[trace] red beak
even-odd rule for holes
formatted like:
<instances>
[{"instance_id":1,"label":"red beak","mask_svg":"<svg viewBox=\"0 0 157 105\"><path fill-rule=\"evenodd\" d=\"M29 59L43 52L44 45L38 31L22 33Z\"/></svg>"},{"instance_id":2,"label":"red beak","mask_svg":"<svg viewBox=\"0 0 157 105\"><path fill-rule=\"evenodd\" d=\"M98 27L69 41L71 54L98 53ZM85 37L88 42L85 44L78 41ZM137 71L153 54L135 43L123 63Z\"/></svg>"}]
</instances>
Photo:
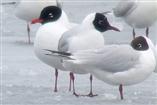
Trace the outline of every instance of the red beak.
<instances>
[{"instance_id":1,"label":"red beak","mask_svg":"<svg viewBox=\"0 0 157 105\"><path fill-rule=\"evenodd\" d=\"M31 24L42 23L44 21L41 19L32 19Z\"/></svg>"}]
</instances>

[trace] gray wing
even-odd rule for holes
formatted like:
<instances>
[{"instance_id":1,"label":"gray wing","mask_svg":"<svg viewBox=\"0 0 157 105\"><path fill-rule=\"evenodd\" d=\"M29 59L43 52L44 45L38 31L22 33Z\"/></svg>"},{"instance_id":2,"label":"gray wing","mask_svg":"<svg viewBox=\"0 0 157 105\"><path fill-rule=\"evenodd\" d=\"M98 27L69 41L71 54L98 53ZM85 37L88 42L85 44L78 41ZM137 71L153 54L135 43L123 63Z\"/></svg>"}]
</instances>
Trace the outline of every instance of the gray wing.
<instances>
[{"instance_id":1,"label":"gray wing","mask_svg":"<svg viewBox=\"0 0 157 105\"><path fill-rule=\"evenodd\" d=\"M69 37L67 36L68 37L62 36L60 40L59 41L58 47L58 51L65 52L67 52L69 48L69 42L68 44Z\"/></svg>"},{"instance_id":2,"label":"gray wing","mask_svg":"<svg viewBox=\"0 0 157 105\"><path fill-rule=\"evenodd\" d=\"M69 40L75 35L79 32L79 28L80 27L76 26L75 27L71 29L63 34L59 41L58 47L58 51L64 52L68 52L69 48Z\"/></svg>"},{"instance_id":3,"label":"gray wing","mask_svg":"<svg viewBox=\"0 0 157 105\"><path fill-rule=\"evenodd\" d=\"M114 9L113 7L113 11L115 15L115 16L120 17L121 17L127 14L135 5L135 0L122 0L122 1L118 3L118 4Z\"/></svg>"},{"instance_id":4,"label":"gray wing","mask_svg":"<svg viewBox=\"0 0 157 105\"><path fill-rule=\"evenodd\" d=\"M106 46L102 49L97 50L93 51L91 50L83 51L79 53L74 54L75 58L78 62L74 62L79 64L81 64L79 65L89 68L87 67L93 68L97 68L106 71L115 73L116 72L120 72L128 70L128 69L133 67L137 62L138 64L140 54L139 53L138 51L133 50L133 48L128 45L110 45L111 46Z\"/></svg>"}]
</instances>

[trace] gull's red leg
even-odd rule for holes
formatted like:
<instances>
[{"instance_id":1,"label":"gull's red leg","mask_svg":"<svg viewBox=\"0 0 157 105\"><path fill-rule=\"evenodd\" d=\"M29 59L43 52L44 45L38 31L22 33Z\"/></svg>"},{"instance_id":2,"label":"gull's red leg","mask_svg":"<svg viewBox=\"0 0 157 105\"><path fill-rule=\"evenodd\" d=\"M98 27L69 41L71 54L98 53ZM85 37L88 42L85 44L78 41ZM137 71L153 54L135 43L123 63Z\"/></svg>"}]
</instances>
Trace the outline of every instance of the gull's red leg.
<instances>
[{"instance_id":1,"label":"gull's red leg","mask_svg":"<svg viewBox=\"0 0 157 105\"><path fill-rule=\"evenodd\" d=\"M121 85L123 84L119 85L119 89L121 100L123 100L123 85Z\"/></svg>"},{"instance_id":2,"label":"gull's red leg","mask_svg":"<svg viewBox=\"0 0 157 105\"><path fill-rule=\"evenodd\" d=\"M73 85L73 96L74 94L77 98L79 96L75 91L75 81L74 83L75 79L74 75L71 71L70 74L70 75Z\"/></svg>"},{"instance_id":3,"label":"gull's red leg","mask_svg":"<svg viewBox=\"0 0 157 105\"><path fill-rule=\"evenodd\" d=\"M27 23L27 27L28 39L28 43L30 44L31 43L30 34L30 27L29 23Z\"/></svg>"},{"instance_id":4,"label":"gull's red leg","mask_svg":"<svg viewBox=\"0 0 157 105\"><path fill-rule=\"evenodd\" d=\"M57 92L58 91L57 87L58 75L58 71L59 70L55 69L55 85L54 92Z\"/></svg>"}]
</instances>

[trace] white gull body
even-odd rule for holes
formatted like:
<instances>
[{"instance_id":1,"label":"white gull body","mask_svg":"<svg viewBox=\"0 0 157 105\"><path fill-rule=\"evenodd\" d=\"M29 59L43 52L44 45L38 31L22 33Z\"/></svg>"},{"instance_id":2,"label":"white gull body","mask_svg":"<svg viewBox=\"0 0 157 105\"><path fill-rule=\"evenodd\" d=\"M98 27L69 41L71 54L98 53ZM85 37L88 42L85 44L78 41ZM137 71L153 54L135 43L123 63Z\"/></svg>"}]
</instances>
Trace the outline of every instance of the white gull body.
<instances>
[{"instance_id":1,"label":"white gull body","mask_svg":"<svg viewBox=\"0 0 157 105\"><path fill-rule=\"evenodd\" d=\"M75 27L64 33L60 40L59 45L59 51L66 52L75 52L80 50L84 50L91 49L100 48L104 46L105 42L104 43L104 38L102 34L102 33L95 29L92 23L92 22L94 19L96 13L92 13L86 16L86 17L80 25L78 25ZM74 73L80 74L84 74L89 73L83 70L80 70L76 67L71 67L66 70L69 70Z\"/></svg>"},{"instance_id":2,"label":"white gull body","mask_svg":"<svg viewBox=\"0 0 157 105\"><path fill-rule=\"evenodd\" d=\"M93 49L97 49L103 47L105 44L105 42L103 34L104 33L107 31L111 30L115 31L119 31L120 30L115 27L110 25L110 24L106 16L102 13L92 13L88 15L87 15L81 24L76 27L73 28L63 34L59 42L58 50L61 52L69 52L71 53L76 52L82 50ZM69 67L68 69L75 73L82 74L88 73L86 71L80 70L77 68L73 67L70 69Z\"/></svg>"},{"instance_id":3,"label":"white gull body","mask_svg":"<svg viewBox=\"0 0 157 105\"><path fill-rule=\"evenodd\" d=\"M61 59L59 59L56 57L50 57L44 54L46 53L44 49L57 50L58 50L58 46L59 40L64 32L68 31L71 28L75 26L75 25L70 23L67 16L64 11L62 11L62 15L59 20L58 20L54 22L50 22L43 25L39 28L36 34L35 42L34 43L35 53L39 59L52 67L56 68L57 69L64 70L64 69L61 63Z\"/></svg>"},{"instance_id":4,"label":"white gull body","mask_svg":"<svg viewBox=\"0 0 157 105\"><path fill-rule=\"evenodd\" d=\"M72 60L64 60L63 63L66 67L72 66L76 66L80 68L81 69L79 70L84 69L99 79L109 84L114 85L121 85L119 84L126 85L131 85L136 84L143 81L144 80L149 76L151 75L151 74L154 70L156 66L156 60L154 55L154 51L151 49L154 49L154 46L151 41L147 38L146 37L149 47L149 49L144 51L137 51L134 49L129 45L109 45L103 46L105 47L101 49L91 50L82 51L74 53L71 56Z\"/></svg>"}]
</instances>

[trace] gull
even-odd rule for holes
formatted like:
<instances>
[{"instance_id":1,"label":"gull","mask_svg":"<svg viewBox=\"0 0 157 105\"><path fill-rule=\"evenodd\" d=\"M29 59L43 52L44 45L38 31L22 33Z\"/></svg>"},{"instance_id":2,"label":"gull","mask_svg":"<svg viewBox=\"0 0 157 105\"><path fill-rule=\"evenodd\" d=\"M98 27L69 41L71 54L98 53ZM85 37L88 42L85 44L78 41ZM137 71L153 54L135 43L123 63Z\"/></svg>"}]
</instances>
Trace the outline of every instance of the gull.
<instances>
[{"instance_id":1,"label":"gull","mask_svg":"<svg viewBox=\"0 0 157 105\"><path fill-rule=\"evenodd\" d=\"M157 19L157 0L122 0L122 1L118 3L118 5L114 8L113 9L113 13L116 17L120 17L124 19L126 23L132 27L133 29L133 38L135 38L135 28L146 28L146 35L148 38L149 31L149 27L153 25Z\"/></svg>"},{"instance_id":2,"label":"gull","mask_svg":"<svg viewBox=\"0 0 157 105\"><path fill-rule=\"evenodd\" d=\"M51 51L49 55L53 56L57 56L63 59L62 62L64 67L68 69L72 68L71 67L86 71L92 74L97 78L111 85L118 85L121 99L123 99L123 86L129 85L133 85L139 83L143 81L151 75L154 70L156 66L156 60L154 54L154 46L150 39L144 36L139 36L132 40L131 44L110 45L107 45L102 48L93 50L84 50L72 53L67 53L55 51Z\"/></svg>"},{"instance_id":3,"label":"gull","mask_svg":"<svg viewBox=\"0 0 157 105\"><path fill-rule=\"evenodd\" d=\"M71 28L75 26L75 24L69 22L69 20L65 12L61 9L61 5L57 4L57 6L49 6L44 8L41 13L39 18L37 18L32 20L32 24L39 23L41 23L42 24L40 28L38 30L36 34L36 37L34 43L34 48L36 56L42 61L50 66L55 68L55 87L54 92L57 92L58 88L57 90L58 71L58 69L63 70L64 70L64 68L60 62L60 59L59 59L55 57L47 57L43 51L43 49L57 50L58 48L59 39L61 38L62 34Z\"/></svg>"}]
</instances>

